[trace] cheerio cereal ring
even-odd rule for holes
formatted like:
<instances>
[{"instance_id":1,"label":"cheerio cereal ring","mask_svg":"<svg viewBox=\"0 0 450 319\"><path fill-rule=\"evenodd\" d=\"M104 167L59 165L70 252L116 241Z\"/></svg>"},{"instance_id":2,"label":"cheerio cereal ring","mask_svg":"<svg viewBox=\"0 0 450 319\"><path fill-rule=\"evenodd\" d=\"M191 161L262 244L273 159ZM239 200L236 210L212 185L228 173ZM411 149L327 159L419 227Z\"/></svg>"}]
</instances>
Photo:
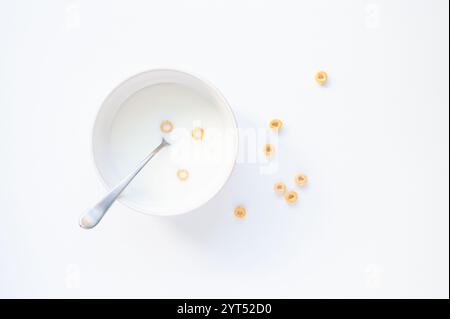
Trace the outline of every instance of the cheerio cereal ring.
<instances>
[{"instance_id":1,"label":"cheerio cereal ring","mask_svg":"<svg viewBox=\"0 0 450 319\"><path fill-rule=\"evenodd\" d=\"M321 85L323 85L327 82L328 78L328 76L326 72L324 71L318 71L315 77L316 82Z\"/></svg>"},{"instance_id":2,"label":"cheerio cereal ring","mask_svg":"<svg viewBox=\"0 0 450 319\"><path fill-rule=\"evenodd\" d=\"M185 169L180 169L177 171L177 175L178 179L182 181L186 181L189 177L189 172Z\"/></svg>"},{"instance_id":3,"label":"cheerio cereal ring","mask_svg":"<svg viewBox=\"0 0 450 319\"><path fill-rule=\"evenodd\" d=\"M164 120L160 125L160 130L164 133L170 133L173 129L173 123L169 120Z\"/></svg>"},{"instance_id":4,"label":"cheerio cereal ring","mask_svg":"<svg viewBox=\"0 0 450 319\"><path fill-rule=\"evenodd\" d=\"M297 185L302 186L306 185L308 181L308 177L305 174L301 173L295 176L294 180Z\"/></svg>"},{"instance_id":5,"label":"cheerio cereal ring","mask_svg":"<svg viewBox=\"0 0 450 319\"><path fill-rule=\"evenodd\" d=\"M234 213L235 217L239 219L241 219L245 218L246 214L246 210L245 207L239 206L235 208Z\"/></svg>"},{"instance_id":6,"label":"cheerio cereal ring","mask_svg":"<svg viewBox=\"0 0 450 319\"><path fill-rule=\"evenodd\" d=\"M192 137L197 140L202 140L204 136L204 129L199 127L197 127L193 129L191 135L192 133Z\"/></svg>"},{"instance_id":7,"label":"cheerio cereal ring","mask_svg":"<svg viewBox=\"0 0 450 319\"><path fill-rule=\"evenodd\" d=\"M266 156L272 156L274 154L275 150L274 146L271 144L265 144L264 147L264 152Z\"/></svg>"},{"instance_id":8,"label":"cheerio cereal ring","mask_svg":"<svg viewBox=\"0 0 450 319\"><path fill-rule=\"evenodd\" d=\"M269 126L272 129L276 131L280 130L282 126L283 125L281 120L277 119L274 119L270 121Z\"/></svg>"},{"instance_id":9,"label":"cheerio cereal ring","mask_svg":"<svg viewBox=\"0 0 450 319\"><path fill-rule=\"evenodd\" d=\"M276 194L281 195L285 193L286 187L285 183L281 182L276 182L274 186L274 190Z\"/></svg>"},{"instance_id":10,"label":"cheerio cereal ring","mask_svg":"<svg viewBox=\"0 0 450 319\"><path fill-rule=\"evenodd\" d=\"M297 202L298 196L297 192L293 191L288 191L284 196L285 200L290 204L293 204Z\"/></svg>"}]
</instances>

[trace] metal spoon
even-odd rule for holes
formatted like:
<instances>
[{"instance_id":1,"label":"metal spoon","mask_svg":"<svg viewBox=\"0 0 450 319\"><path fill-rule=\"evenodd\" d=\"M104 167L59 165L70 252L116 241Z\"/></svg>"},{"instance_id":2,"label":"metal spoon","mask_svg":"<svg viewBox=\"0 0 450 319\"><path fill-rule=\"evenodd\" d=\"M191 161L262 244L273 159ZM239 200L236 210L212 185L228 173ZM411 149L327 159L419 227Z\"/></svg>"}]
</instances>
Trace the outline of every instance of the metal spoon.
<instances>
[{"instance_id":1,"label":"metal spoon","mask_svg":"<svg viewBox=\"0 0 450 319\"><path fill-rule=\"evenodd\" d=\"M134 178L155 155L163 148L170 145L163 137L161 143L145 158L131 174L125 178L108 194L100 201L93 207L82 214L79 220L79 226L85 229L90 229L94 227L98 224L105 214L110 207L118 197L124 190Z\"/></svg>"}]
</instances>

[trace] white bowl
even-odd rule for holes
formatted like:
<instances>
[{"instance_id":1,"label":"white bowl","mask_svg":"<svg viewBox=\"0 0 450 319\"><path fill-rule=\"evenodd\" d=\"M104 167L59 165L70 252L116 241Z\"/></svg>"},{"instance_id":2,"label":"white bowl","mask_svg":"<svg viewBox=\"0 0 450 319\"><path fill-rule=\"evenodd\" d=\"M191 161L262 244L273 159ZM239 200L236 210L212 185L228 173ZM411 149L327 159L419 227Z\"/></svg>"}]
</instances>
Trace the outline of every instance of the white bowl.
<instances>
[{"instance_id":1,"label":"white bowl","mask_svg":"<svg viewBox=\"0 0 450 319\"><path fill-rule=\"evenodd\" d=\"M188 212L204 204L217 194L229 178L236 160L238 147L238 138L236 121L229 105L222 95L211 85L187 73L174 70L161 69L141 73L130 78L122 83L112 91L103 103L98 113L94 124L92 141L94 162L103 184L109 190L133 170L138 163L160 143L163 135L173 144L156 155L132 182L118 200L136 211L154 215L174 215ZM160 131L160 123L165 120L170 120L174 126L174 130L166 135ZM191 132L194 127L202 127L205 133L202 140L192 139ZM190 177L182 182L177 176L178 169L187 169Z\"/></svg>"}]
</instances>

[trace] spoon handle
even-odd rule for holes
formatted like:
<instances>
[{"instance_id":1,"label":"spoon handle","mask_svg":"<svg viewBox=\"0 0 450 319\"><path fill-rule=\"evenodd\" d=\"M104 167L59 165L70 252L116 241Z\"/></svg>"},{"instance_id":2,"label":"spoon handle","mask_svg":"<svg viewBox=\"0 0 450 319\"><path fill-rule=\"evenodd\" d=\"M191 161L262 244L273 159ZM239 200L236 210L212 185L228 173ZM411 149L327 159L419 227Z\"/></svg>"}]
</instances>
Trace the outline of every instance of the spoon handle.
<instances>
[{"instance_id":1,"label":"spoon handle","mask_svg":"<svg viewBox=\"0 0 450 319\"><path fill-rule=\"evenodd\" d=\"M93 207L82 214L79 220L79 226L85 229L90 229L96 226L100 221L103 217L107 211L117 198L129 184L134 178L155 155L163 148L169 144L164 138L161 143L144 159L132 173L125 178L116 186L101 200Z\"/></svg>"}]
</instances>

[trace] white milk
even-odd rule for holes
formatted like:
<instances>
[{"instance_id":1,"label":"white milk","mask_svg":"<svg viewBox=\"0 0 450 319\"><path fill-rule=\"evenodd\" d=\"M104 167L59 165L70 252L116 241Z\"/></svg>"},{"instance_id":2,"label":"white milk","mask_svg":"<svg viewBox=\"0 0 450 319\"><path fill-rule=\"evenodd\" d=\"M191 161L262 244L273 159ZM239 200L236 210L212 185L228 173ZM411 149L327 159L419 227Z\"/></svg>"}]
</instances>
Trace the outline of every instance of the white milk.
<instances>
[{"instance_id":1,"label":"white milk","mask_svg":"<svg viewBox=\"0 0 450 319\"><path fill-rule=\"evenodd\" d=\"M110 160L110 181L114 184L130 173L138 163L160 143L162 135L173 143L153 158L129 186L122 195L139 206L154 207L159 211L168 208L192 206L200 198L211 196L210 192L219 189L224 179L224 174L228 174L230 164L234 159L226 139L227 128L225 126L227 115L209 99L204 97L196 91L181 85L168 83L145 87L128 98L121 106L111 123L110 136L107 152ZM160 129L160 123L165 120L171 120L175 129L169 134L163 134ZM199 141L192 139L191 132L194 127L202 127L205 132L203 140ZM189 178L185 181L180 181L176 174L178 169L185 169L189 171Z\"/></svg>"}]
</instances>

